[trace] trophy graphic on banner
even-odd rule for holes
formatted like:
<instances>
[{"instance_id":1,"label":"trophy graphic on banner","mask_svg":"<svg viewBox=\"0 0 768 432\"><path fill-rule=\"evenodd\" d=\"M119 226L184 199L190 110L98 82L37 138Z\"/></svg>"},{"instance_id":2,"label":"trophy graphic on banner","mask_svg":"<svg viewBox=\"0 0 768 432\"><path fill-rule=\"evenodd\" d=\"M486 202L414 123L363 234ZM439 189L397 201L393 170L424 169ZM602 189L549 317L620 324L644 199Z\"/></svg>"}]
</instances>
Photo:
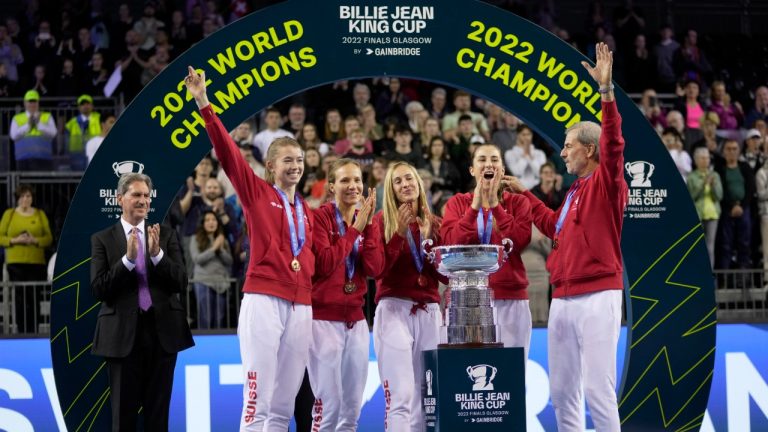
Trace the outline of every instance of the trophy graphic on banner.
<instances>
[{"instance_id":1,"label":"trophy graphic on banner","mask_svg":"<svg viewBox=\"0 0 768 432\"><path fill-rule=\"evenodd\" d=\"M497 372L497 368L493 366L485 364L470 366L466 368L469 378L473 383L473 391L494 390L493 380L495 377Z\"/></svg>"},{"instance_id":2,"label":"trophy graphic on banner","mask_svg":"<svg viewBox=\"0 0 768 432\"><path fill-rule=\"evenodd\" d=\"M449 278L450 302L446 309L446 324L441 327L440 348L451 347L501 347L502 344L498 342L496 320L492 291L488 286L488 275L497 271L506 260L513 246L512 240L506 239L502 240L502 245L455 245L435 247L427 250L433 243L428 239L421 244L425 254L436 267L439 272Z\"/></svg>"}]
</instances>

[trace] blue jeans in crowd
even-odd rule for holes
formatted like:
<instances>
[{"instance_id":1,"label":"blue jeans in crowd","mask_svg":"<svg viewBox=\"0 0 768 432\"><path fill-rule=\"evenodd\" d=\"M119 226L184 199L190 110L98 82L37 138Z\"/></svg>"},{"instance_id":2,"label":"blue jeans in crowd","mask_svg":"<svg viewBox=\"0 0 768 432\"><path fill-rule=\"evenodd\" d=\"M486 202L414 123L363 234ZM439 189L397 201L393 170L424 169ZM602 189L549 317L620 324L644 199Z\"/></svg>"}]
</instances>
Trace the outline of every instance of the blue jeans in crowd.
<instances>
[{"instance_id":1,"label":"blue jeans in crowd","mask_svg":"<svg viewBox=\"0 0 768 432\"><path fill-rule=\"evenodd\" d=\"M198 329L220 328L224 327L226 316L227 301L225 293L219 294L210 287L201 283L194 283L194 287L197 300L198 324Z\"/></svg>"}]
</instances>

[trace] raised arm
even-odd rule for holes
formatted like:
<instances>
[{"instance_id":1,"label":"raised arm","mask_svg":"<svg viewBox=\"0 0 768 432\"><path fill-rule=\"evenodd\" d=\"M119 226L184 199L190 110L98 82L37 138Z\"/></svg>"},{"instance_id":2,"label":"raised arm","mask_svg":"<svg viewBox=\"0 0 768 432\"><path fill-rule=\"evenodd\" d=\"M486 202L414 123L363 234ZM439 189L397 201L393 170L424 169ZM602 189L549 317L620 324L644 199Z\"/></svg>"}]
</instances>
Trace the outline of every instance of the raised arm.
<instances>
[{"instance_id":1,"label":"raised arm","mask_svg":"<svg viewBox=\"0 0 768 432\"><path fill-rule=\"evenodd\" d=\"M257 177L248 164L242 157L239 149L236 145L216 114L207 97L205 73L204 71L199 74L189 65L188 73L184 81L189 92L193 96L205 122L207 132L222 166L225 172L230 179L244 207L250 207L262 192L271 186L263 180Z\"/></svg>"},{"instance_id":2,"label":"raised arm","mask_svg":"<svg viewBox=\"0 0 768 432\"><path fill-rule=\"evenodd\" d=\"M533 224L538 228L541 233L550 238L553 238L555 234L555 227L559 211L555 212L550 209L534 195L522 185L518 178L511 176L505 176L502 182L505 188L514 193L518 193L525 197L530 205L530 216L533 220Z\"/></svg>"},{"instance_id":3,"label":"raised arm","mask_svg":"<svg viewBox=\"0 0 768 432\"><path fill-rule=\"evenodd\" d=\"M604 179L600 183L610 195L615 197L615 192L625 183L623 173L623 153L625 144L621 131L622 120L616 105L613 91L612 76L613 54L605 43L599 42L596 48L596 63L594 67L582 60L582 64L593 79L598 83L602 104L602 130L599 141L600 163L597 170Z\"/></svg>"},{"instance_id":4,"label":"raised arm","mask_svg":"<svg viewBox=\"0 0 768 432\"><path fill-rule=\"evenodd\" d=\"M527 247L531 240L532 222L531 209L531 205L529 201L526 197L515 194L508 197L509 202L508 206L499 205L492 209L492 213L497 223L498 229L498 235L501 237L497 239L495 234L492 237L492 244L501 244L502 238L508 238L513 241L513 247L517 250L521 251Z\"/></svg>"}]
</instances>

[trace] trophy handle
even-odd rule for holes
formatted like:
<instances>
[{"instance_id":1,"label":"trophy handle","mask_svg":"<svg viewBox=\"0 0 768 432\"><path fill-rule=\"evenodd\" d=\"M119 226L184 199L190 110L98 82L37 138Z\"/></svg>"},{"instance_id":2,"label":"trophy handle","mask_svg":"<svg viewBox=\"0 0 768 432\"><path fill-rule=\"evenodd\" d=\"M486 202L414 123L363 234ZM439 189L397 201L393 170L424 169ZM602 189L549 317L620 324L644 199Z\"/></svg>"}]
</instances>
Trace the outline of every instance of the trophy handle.
<instances>
[{"instance_id":1,"label":"trophy handle","mask_svg":"<svg viewBox=\"0 0 768 432\"><path fill-rule=\"evenodd\" d=\"M431 247L434 243L432 239L425 239L427 240L423 240L421 245L422 247L422 251L425 256L429 261L430 263L434 263L435 257L435 252L431 250L427 252L427 247Z\"/></svg>"},{"instance_id":2,"label":"trophy handle","mask_svg":"<svg viewBox=\"0 0 768 432\"><path fill-rule=\"evenodd\" d=\"M504 238L501 243L502 243L503 251L504 262L508 261L509 255L513 249L513 244L512 240L508 238Z\"/></svg>"}]
</instances>

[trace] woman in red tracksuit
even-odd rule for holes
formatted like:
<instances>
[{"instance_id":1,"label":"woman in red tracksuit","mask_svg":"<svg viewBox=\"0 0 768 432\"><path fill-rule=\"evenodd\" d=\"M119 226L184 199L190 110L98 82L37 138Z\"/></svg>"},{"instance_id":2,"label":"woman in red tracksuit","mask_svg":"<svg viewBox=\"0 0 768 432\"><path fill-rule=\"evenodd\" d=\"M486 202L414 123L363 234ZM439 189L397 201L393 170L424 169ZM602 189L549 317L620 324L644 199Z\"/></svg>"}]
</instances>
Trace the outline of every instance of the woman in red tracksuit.
<instances>
[{"instance_id":1,"label":"woman in red tracksuit","mask_svg":"<svg viewBox=\"0 0 768 432\"><path fill-rule=\"evenodd\" d=\"M190 67L185 82L205 121L206 129L223 168L241 200L249 233L251 255L243 288L244 294L240 310L238 332L244 372L243 408L239 430L287 430L294 410L294 400L303 378L308 359L312 325L311 292L315 261L312 249L313 222L311 211L295 190L304 169L303 152L299 144L291 138L279 138L272 142L266 154L266 181L257 177L241 155L240 151L216 115L206 96L205 74L199 75Z\"/></svg>"},{"instance_id":2,"label":"woman in red tracksuit","mask_svg":"<svg viewBox=\"0 0 768 432\"><path fill-rule=\"evenodd\" d=\"M475 178L476 184L474 192L454 195L446 204L441 233L445 244L488 244L501 245L504 238L512 239L513 247L506 263L489 277L489 285L493 291L500 342L506 347L524 347L527 360L532 324L527 291L528 281L520 254L530 242L532 221L531 206L528 200L523 196L506 192L499 193L504 171L503 159L496 145L486 144L476 148L472 157L471 175Z\"/></svg>"},{"instance_id":3,"label":"woman in red tracksuit","mask_svg":"<svg viewBox=\"0 0 768 432\"><path fill-rule=\"evenodd\" d=\"M339 159L329 168L328 189L336 199L314 211L313 251L316 258L312 297L313 322L308 371L315 402L312 412L313 431L356 431L368 372L369 329L362 310L367 290L367 276L374 276L370 263L360 254L361 250L375 248L379 237L378 228L372 222L376 200L375 189L369 189L368 198L363 201L363 178L360 165L352 159ZM356 207L362 202L359 212Z\"/></svg>"},{"instance_id":4,"label":"woman in red tracksuit","mask_svg":"<svg viewBox=\"0 0 768 432\"><path fill-rule=\"evenodd\" d=\"M421 250L421 240L431 239L439 246L439 218L429 213L423 183L415 168L403 161L391 164L385 177L383 208L373 219L380 232L376 249L364 250L363 255L370 254L376 271L377 287L376 300L378 304L375 313L373 335L381 382L385 392L385 430L421 432L425 426L421 404L422 351L437 348L442 315L439 309L438 280L447 281L424 256Z\"/></svg>"}]
</instances>

